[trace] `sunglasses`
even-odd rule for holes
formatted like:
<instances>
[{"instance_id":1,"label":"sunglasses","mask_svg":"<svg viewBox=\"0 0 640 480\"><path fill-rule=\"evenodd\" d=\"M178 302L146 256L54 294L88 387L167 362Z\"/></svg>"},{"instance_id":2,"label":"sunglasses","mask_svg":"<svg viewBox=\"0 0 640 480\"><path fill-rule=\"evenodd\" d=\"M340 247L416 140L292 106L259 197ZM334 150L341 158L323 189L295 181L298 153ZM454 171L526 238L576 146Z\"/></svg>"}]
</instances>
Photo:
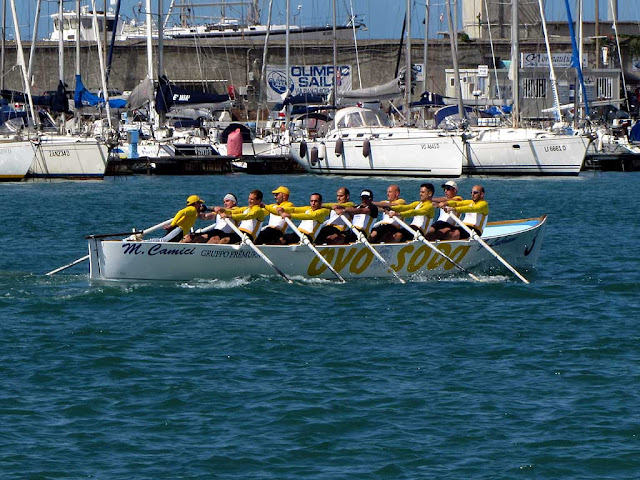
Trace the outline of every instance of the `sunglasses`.
<instances>
[{"instance_id":1,"label":"sunglasses","mask_svg":"<svg viewBox=\"0 0 640 480\"><path fill-rule=\"evenodd\" d=\"M471 194L479 194L482 192L478 191L472 191Z\"/></svg>"}]
</instances>

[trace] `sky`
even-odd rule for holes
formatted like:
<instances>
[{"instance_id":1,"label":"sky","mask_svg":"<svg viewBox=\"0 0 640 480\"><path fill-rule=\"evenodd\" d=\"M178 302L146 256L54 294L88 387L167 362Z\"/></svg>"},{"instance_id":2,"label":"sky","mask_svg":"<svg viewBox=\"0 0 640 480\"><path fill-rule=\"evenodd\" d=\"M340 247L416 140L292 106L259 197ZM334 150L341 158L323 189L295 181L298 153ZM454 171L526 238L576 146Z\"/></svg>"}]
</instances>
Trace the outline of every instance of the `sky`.
<instances>
[{"instance_id":1,"label":"sky","mask_svg":"<svg viewBox=\"0 0 640 480\"><path fill-rule=\"evenodd\" d=\"M399 39L405 14L406 0L336 0L337 22L345 24L352 10L366 24L367 29L359 32L358 39ZM332 24L332 0L290 0L291 23L299 25L315 25ZM15 0L19 18L22 39L31 39L37 0ZM438 32L447 29L445 0L430 0L430 37L436 37ZM424 38L425 0L412 0L412 38ZM38 39L47 37L51 30L51 15L58 11L58 0L42 0L42 9ZM640 0L618 0L619 12L619 20L640 21ZM137 18L142 21L143 17L138 11L144 12L145 0L122 0L121 15L129 19ZM546 12L548 20L561 20L567 18L563 0L546 0ZM285 23L286 0L273 0L273 12L272 23ZM593 21L595 14L594 0L584 0L585 19ZM7 1L7 26L8 38L13 38L13 25L9 1ZM600 0L600 17L605 18L607 8L611 0ZM115 5L115 0L96 0L97 10L103 9L106 1L108 5ZM64 5L65 10L75 10L76 0L65 0ZM262 0L262 19L266 23L268 1ZM572 14L575 18L575 0L570 0ZM213 0L190 0L195 3L213 3ZM169 8L171 0L163 0L165 11ZM90 0L82 0L82 5L91 5ZM153 9L157 8L157 0L152 0ZM186 4L189 0L176 0Z\"/></svg>"}]
</instances>

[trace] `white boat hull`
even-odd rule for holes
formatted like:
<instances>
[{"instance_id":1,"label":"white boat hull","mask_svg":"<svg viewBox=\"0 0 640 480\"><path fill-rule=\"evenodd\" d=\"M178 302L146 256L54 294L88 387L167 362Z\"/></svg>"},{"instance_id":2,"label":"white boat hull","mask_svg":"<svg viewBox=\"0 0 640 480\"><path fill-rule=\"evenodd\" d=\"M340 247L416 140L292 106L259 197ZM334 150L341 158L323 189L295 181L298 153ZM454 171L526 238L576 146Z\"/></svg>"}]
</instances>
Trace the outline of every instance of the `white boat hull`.
<instances>
[{"instance_id":1,"label":"white boat hull","mask_svg":"<svg viewBox=\"0 0 640 480\"><path fill-rule=\"evenodd\" d=\"M349 175L423 176L436 177L458 177L462 174L463 148L461 140L456 137L420 129L395 127L387 128L379 128L353 129L347 133L331 135L322 141L307 142L301 155L301 142L291 142L291 154L295 161L309 173ZM336 154L336 145L339 139L342 141L342 154ZM365 156L364 148L365 140L369 142L369 155ZM316 163L311 153L313 148L319 149Z\"/></svg>"},{"instance_id":2,"label":"white boat hull","mask_svg":"<svg viewBox=\"0 0 640 480\"><path fill-rule=\"evenodd\" d=\"M91 280L164 280L229 279L245 276L276 274L248 245L224 245L163 243L155 241L130 241L106 240L89 237L90 275ZM538 218L504 222L495 222L488 225L482 238L514 267L522 270L533 268L540 252L546 216ZM456 268L421 242L413 241L408 243L375 245L376 249L401 277L438 278L461 274ZM365 245L357 243L338 246L316 246L321 253L344 278L369 278L374 277L393 278ZM260 250L288 276L297 277L335 279L330 270L304 245L285 246L259 246ZM465 241L438 242L436 247L473 273L487 272L491 274L505 271L501 264L476 241Z\"/></svg>"},{"instance_id":3,"label":"white boat hull","mask_svg":"<svg viewBox=\"0 0 640 480\"><path fill-rule=\"evenodd\" d=\"M463 166L463 173L468 174L497 175L578 175L582 168L590 140L586 137L577 135L554 135L547 132L522 129L489 129L476 137L466 140L467 152Z\"/></svg>"},{"instance_id":4,"label":"white boat hull","mask_svg":"<svg viewBox=\"0 0 640 480\"><path fill-rule=\"evenodd\" d=\"M28 171L33 159L33 149L30 141L19 141L9 140L7 141L0 141L0 181L19 181L24 178Z\"/></svg>"},{"instance_id":5,"label":"white boat hull","mask_svg":"<svg viewBox=\"0 0 640 480\"><path fill-rule=\"evenodd\" d=\"M82 138L70 136L45 136L36 141L32 142L33 148L33 158L28 176L32 178L42 178L51 179L55 178L72 179L103 179L108 159L108 149L105 145L92 138Z\"/></svg>"}]
</instances>

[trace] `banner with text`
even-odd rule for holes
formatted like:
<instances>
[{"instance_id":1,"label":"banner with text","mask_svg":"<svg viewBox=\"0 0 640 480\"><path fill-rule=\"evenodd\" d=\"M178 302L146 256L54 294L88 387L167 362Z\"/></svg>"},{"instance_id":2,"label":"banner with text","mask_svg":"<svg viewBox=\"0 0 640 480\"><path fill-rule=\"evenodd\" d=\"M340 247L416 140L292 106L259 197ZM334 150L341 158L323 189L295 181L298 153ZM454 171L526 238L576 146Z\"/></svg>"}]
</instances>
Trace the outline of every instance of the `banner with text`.
<instances>
[{"instance_id":1,"label":"banner with text","mask_svg":"<svg viewBox=\"0 0 640 480\"><path fill-rule=\"evenodd\" d=\"M549 68L549 56L545 53L521 53L521 68L534 68L538 67ZM572 53L568 51L568 53L552 53L553 66L560 68L567 68L571 67ZM588 64L588 55L585 53L582 60L582 67L585 68Z\"/></svg>"},{"instance_id":2,"label":"banner with text","mask_svg":"<svg viewBox=\"0 0 640 480\"><path fill-rule=\"evenodd\" d=\"M328 96L333 88L334 69L332 65L290 65L289 81L291 96L307 94ZM286 89L287 80L285 74L286 67L282 65L268 65L266 70L267 102L282 102ZM351 65L339 65L336 80L338 93L352 90Z\"/></svg>"}]
</instances>

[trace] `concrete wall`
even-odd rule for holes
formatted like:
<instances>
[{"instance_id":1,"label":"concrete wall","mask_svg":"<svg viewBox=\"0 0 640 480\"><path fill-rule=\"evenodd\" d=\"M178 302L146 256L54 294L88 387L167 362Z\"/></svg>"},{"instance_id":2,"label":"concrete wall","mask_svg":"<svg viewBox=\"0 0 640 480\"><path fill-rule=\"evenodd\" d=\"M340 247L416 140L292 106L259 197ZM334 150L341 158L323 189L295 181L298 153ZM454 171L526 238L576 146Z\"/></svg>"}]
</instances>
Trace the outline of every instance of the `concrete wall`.
<instances>
[{"instance_id":1,"label":"concrete wall","mask_svg":"<svg viewBox=\"0 0 640 480\"><path fill-rule=\"evenodd\" d=\"M257 93L262 60L262 45L247 41L224 45L219 42L201 41L197 46L191 41L173 41L165 41L164 54L165 72L171 81L191 81L196 84L207 81L208 91L224 92L229 84L237 86L253 85ZM359 41L359 57L363 88L393 80L397 59L398 41L371 41ZM132 90L147 73L146 45L144 41L120 43L115 49L110 86L122 90ZM33 74L34 80L33 93L37 94L56 88L58 80L58 67L57 44L38 41ZM445 40L430 40L427 72L428 78L427 89L440 94L445 94L445 69L452 68L452 63L449 42ZM303 46L292 46L290 64L331 64L334 58L331 42L309 42ZM461 68L476 68L480 64L493 65L490 44L479 40L459 44L459 62ZM95 46L83 45L81 53L81 72L84 84L90 89L100 89L99 64ZM5 88L23 90L20 71L16 64L15 44L7 43ZM354 73L353 88L359 88L357 77L355 51L353 45L344 43L339 46L338 55L339 63L352 65ZM71 45L65 52L65 80L70 89L74 89L75 59L75 49ZM285 46L280 43L269 47L268 63L285 65ZM496 56L507 61L510 56L510 45L508 40L499 40L493 43ZM521 42L521 52L544 52L544 44L537 42ZM414 41L412 51L415 63L423 63L423 42ZM552 46L553 52L570 51L570 43L560 40ZM591 59L595 58L593 45L587 45L585 49ZM416 100L423 89L420 84L413 93ZM29 44L25 44L25 49L28 58ZM400 65L405 65L402 57Z\"/></svg>"}]
</instances>

